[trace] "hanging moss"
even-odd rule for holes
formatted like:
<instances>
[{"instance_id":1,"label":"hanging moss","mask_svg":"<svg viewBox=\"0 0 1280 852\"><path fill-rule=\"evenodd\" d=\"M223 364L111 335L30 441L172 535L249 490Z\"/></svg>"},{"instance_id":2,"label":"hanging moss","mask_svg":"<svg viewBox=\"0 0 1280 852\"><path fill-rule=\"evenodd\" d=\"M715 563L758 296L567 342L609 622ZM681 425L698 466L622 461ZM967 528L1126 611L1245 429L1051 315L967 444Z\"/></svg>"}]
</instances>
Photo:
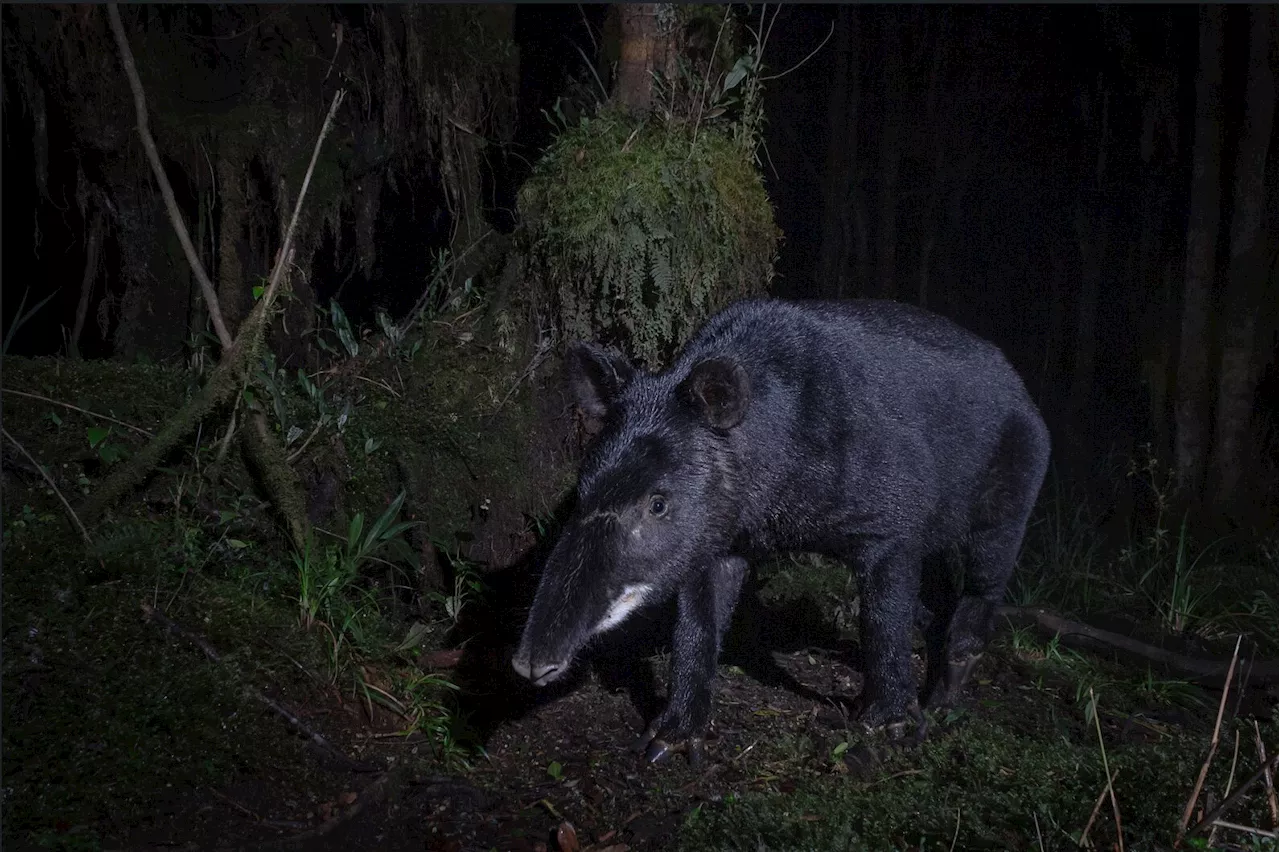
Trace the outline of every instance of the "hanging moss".
<instances>
[{"instance_id":1,"label":"hanging moss","mask_svg":"<svg viewBox=\"0 0 1280 852\"><path fill-rule=\"evenodd\" d=\"M603 337L653 365L664 362L707 316L735 299L763 293L770 280L780 234L759 174L748 154L722 127L692 129L653 122L640 125L611 111L564 130L549 149L520 193L520 204L539 304L549 306L561 334L569 338Z\"/></svg>"}]
</instances>

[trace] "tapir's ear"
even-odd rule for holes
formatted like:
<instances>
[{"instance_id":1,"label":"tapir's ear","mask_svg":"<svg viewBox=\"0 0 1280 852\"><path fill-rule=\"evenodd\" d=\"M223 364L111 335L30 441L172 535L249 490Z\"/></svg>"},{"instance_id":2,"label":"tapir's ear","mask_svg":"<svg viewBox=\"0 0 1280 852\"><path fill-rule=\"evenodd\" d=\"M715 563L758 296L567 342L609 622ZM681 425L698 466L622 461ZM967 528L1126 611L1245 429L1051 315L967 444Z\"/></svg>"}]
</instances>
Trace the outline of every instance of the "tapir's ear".
<instances>
[{"instance_id":1,"label":"tapir's ear","mask_svg":"<svg viewBox=\"0 0 1280 852\"><path fill-rule=\"evenodd\" d=\"M577 403L588 416L599 418L604 416L618 395L635 374L635 369L623 355L593 344L582 342L574 342L569 345L566 355L566 366L570 388Z\"/></svg>"},{"instance_id":2,"label":"tapir's ear","mask_svg":"<svg viewBox=\"0 0 1280 852\"><path fill-rule=\"evenodd\" d=\"M711 358L698 363L679 387L681 397L696 408L708 424L717 429L726 430L737 426L745 415L750 402L751 390L746 372L739 364L724 358Z\"/></svg>"}]
</instances>

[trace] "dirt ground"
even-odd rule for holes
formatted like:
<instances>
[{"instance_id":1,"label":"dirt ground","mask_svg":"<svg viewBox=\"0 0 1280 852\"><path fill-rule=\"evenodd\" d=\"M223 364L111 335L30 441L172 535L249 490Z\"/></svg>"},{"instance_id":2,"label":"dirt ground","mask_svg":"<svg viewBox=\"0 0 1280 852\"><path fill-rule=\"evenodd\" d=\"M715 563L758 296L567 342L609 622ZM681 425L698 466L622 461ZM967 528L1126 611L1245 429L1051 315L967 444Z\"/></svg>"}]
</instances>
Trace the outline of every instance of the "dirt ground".
<instances>
[{"instance_id":1,"label":"dirt ground","mask_svg":"<svg viewBox=\"0 0 1280 852\"><path fill-rule=\"evenodd\" d=\"M887 792L927 771L921 766L930 752L958 772L978 771L979 756L965 754L968 741L959 734L971 720L990 715L1007 735L1054 736L1044 703L1056 701L1070 714L1070 684L1031 689L1037 667L1011 648L1006 638L998 641L975 673L960 720L936 724L923 746L894 749L858 733L849 716L861 683L849 648L799 647L755 659L729 651L720 672L713 733L704 767L694 771L680 755L664 766L649 767L627 747L659 705L650 668L664 669L661 660L603 663L549 694L535 693L501 676L506 660L498 648L467 653L458 671L461 680L471 679L472 720L485 737L485 756L476 757L470 771L432 774L423 739L369 730L358 713L296 695L309 721L346 753L371 764L371 772L352 772L330 765L320 756L310 784L264 772L257 779L216 790L175 790L172 798L156 802L154 825L132 827L121 835L125 849L461 850L660 850L681 847L680 830L698 811L757 791L784 800L807 782ZM1110 749L1159 747L1172 728L1207 740L1212 711L1149 710L1104 716L1102 727ZM1034 839L1012 833L984 839L983 848L1034 848ZM1266 714L1275 696L1255 691L1239 704L1236 712ZM830 817L812 806L790 818L815 824ZM1207 690L1199 707L1216 707L1218 693ZM757 848L748 838L725 848ZM1082 801L1079 812L1082 823L1090 803ZM933 848L922 842L897 848ZM1043 848L1062 848L1051 839Z\"/></svg>"}]
</instances>

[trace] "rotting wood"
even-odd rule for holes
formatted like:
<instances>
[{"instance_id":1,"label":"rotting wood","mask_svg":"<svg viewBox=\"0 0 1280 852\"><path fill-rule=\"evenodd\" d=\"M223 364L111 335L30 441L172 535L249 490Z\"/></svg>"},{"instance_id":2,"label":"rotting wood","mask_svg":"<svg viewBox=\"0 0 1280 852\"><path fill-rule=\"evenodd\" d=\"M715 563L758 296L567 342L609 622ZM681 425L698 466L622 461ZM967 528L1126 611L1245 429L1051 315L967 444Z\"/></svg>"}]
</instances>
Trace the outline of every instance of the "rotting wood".
<instances>
[{"instance_id":1,"label":"rotting wood","mask_svg":"<svg viewBox=\"0 0 1280 852\"><path fill-rule=\"evenodd\" d=\"M1166 667L1173 671L1201 682L1212 682L1215 686L1225 676L1230 667L1228 661L1193 657L1166 650L1121 634L1069 619L1040 608L1002 606L997 608L997 615L1007 618L1016 625L1036 627L1050 635L1060 635L1066 643L1092 647L1105 646ZM1277 661L1254 660L1244 680L1251 686L1262 686L1276 683L1279 675Z\"/></svg>"}]
</instances>

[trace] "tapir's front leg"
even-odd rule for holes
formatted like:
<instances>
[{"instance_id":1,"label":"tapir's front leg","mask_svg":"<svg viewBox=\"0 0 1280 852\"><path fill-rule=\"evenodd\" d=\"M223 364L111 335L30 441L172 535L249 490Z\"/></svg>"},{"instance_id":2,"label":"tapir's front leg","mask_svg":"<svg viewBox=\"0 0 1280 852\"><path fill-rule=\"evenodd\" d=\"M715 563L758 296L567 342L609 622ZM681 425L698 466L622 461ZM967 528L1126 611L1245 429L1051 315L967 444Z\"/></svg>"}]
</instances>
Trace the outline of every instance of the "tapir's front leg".
<instances>
[{"instance_id":1,"label":"tapir's front leg","mask_svg":"<svg viewBox=\"0 0 1280 852\"><path fill-rule=\"evenodd\" d=\"M700 765L703 758L703 741L710 721L712 690L721 643L729 624L747 569L747 562L740 557L730 556L717 560L691 577L678 591L678 618L673 641L668 705L635 744L636 750L644 749L648 762L660 763L678 751L685 751L691 765Z\"/></svg>"}]
</instances>

